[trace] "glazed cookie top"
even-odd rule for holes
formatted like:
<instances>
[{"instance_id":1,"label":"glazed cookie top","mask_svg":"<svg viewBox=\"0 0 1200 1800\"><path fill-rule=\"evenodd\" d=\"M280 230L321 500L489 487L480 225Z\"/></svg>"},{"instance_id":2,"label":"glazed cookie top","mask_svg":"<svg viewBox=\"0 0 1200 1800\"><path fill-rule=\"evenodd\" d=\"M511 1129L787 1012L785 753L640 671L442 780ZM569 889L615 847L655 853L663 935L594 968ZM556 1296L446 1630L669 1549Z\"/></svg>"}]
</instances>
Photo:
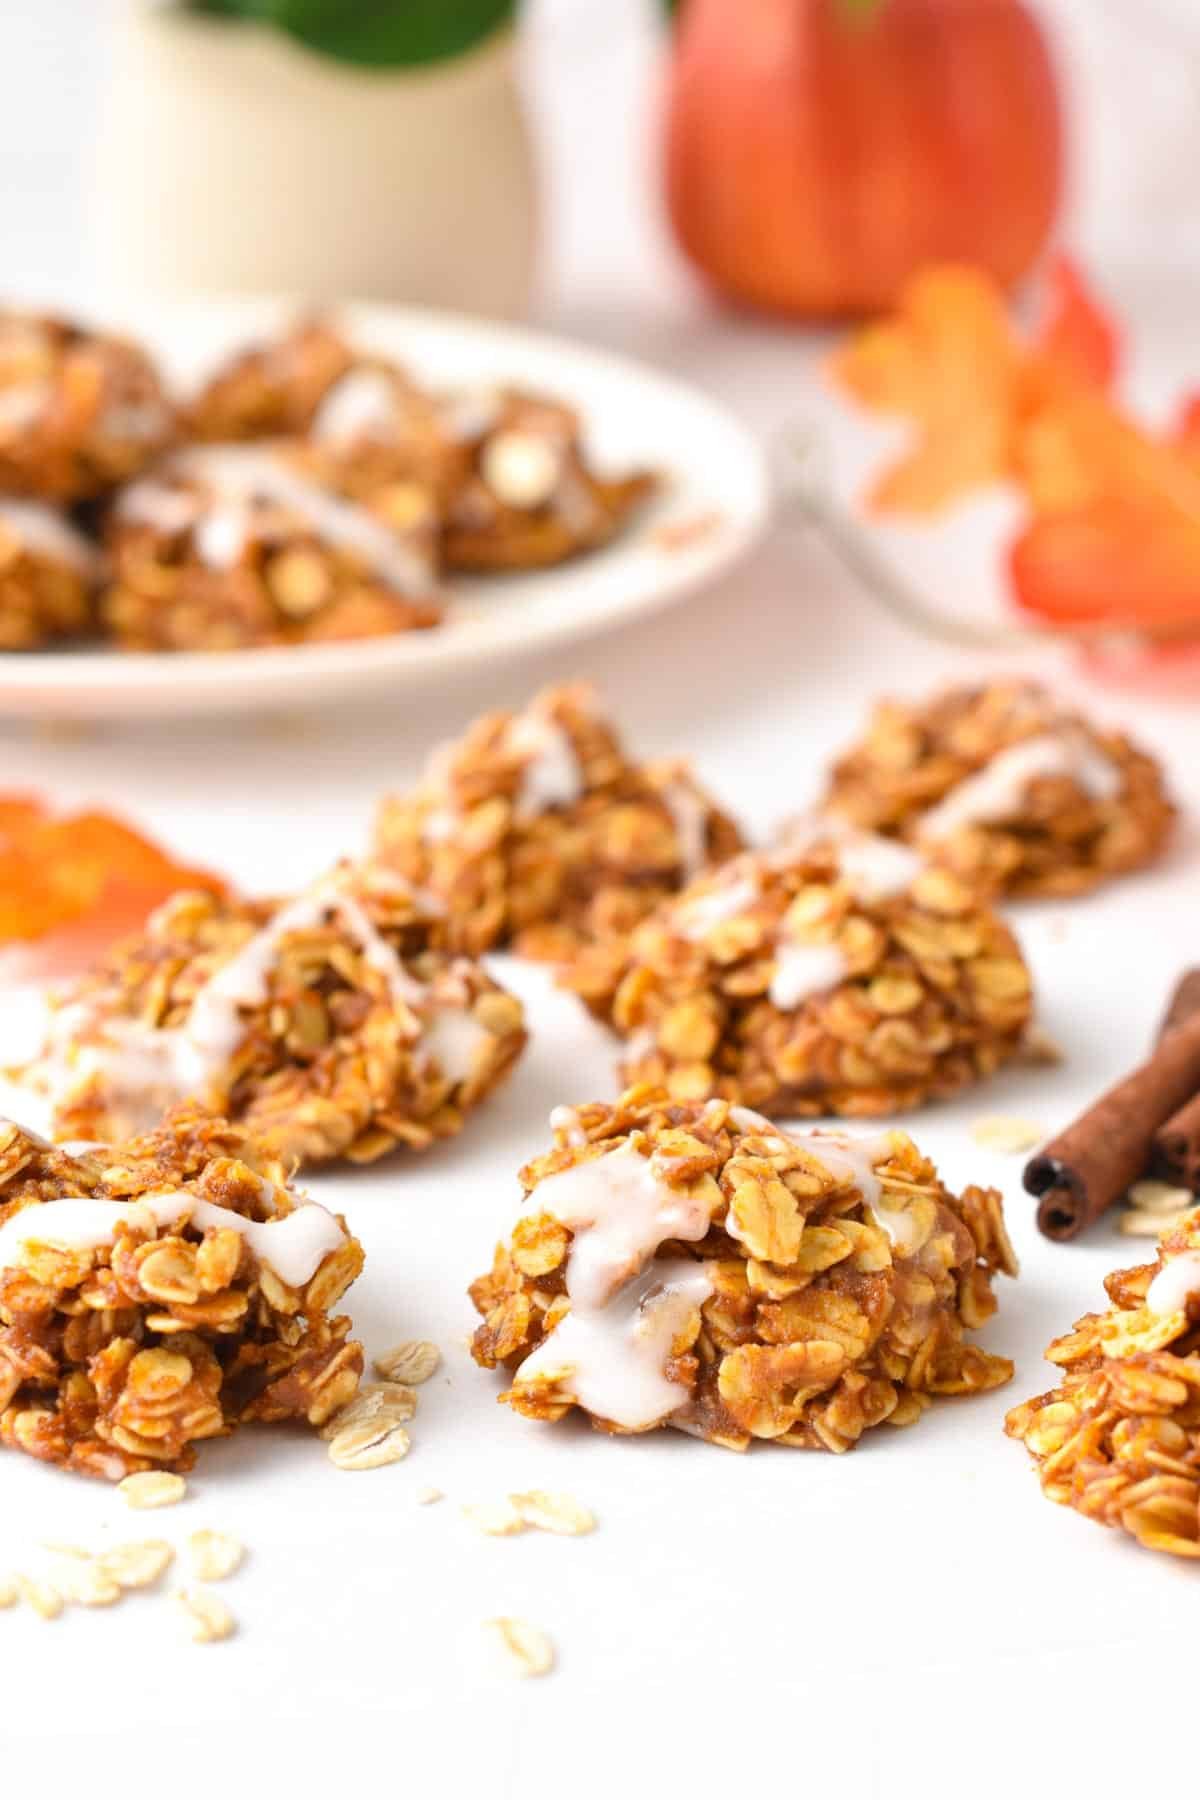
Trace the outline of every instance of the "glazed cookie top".
<instances>
[{"instance_id":1,"label":"glazed cookie top","mask_svg":"<svg viewBox=\"0 0 1200 1800\"><path fill-rule=\"evenodd\" d=\"M1032 895L1079 893L1113 875L1148 862L1161 850L1174 816L1157 763L1121 734L1104 730L1057 704L1049 693L1031 682L1012 681L949 691L925 703L882 702L876 707L864 739L834 764L825 804L860 826L910 840L985 891Z\"/></svg>"},{"instance_id":2,"label":"glazed cookie top","mask_svg":"<svg viewBox=\"0 0 1200 1800\"><path fill-rule=\"evenodd\" d=\"M754 1112L721 1101L674 1106L659 1089L631 1088L617 1104L556 1109L554 1147L520 1172L526 1198L510 1239L471 1294L485 1319L473 1342L477 1361L513 1370L510 1403L533 1416L555 1418L575 1404L607 1428L634 1433L668 1422L730 1444L813 1429L804 1409L857 1370L844 1397L860 1431L891 1411L908 1374L906 1312L919 1286L925 1298L920 1337L943 1306L961 1352L961 1320L981 1321L991 1311L990 1272L1015 1270L995 1194L973 1189L957 1201L903 1132L858 1138L838 1131L784 1132ZM972 1352L970 1387L1007 1379L1010 1366ZM885 1384L859 1415L855 1409L873 1375Z\"/></svg>"}]
</instances>

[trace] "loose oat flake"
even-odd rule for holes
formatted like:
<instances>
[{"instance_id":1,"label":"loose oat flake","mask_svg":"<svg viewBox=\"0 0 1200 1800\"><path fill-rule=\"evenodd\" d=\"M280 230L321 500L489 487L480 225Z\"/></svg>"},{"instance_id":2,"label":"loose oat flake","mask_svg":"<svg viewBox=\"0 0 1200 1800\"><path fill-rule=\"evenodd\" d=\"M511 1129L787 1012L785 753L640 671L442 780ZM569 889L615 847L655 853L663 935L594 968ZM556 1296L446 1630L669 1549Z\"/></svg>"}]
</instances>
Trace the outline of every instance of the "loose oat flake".
<instances>
[{"instance_id":1,"label":"loose oat flake","mask_svg":"<svg viewBox=\"0 0 1200 1800\"><path fill-rule=\"evenodd\" d=\"M1045 1139L1046 1133L1043 1127L1031 1121L1008 1115L989 1115L976 1120L970 1128L973 1141L982 1148L1005 1154L1019 1154L1034 1147Z\"/></svg>"},{"instance_id":2,"label":"loose oat flake","mask_svg":"<svg viewBox=\"0 0 1200 1800\"><path fill-rule=\"evenodd\" d=\"M399 1461L409 1453L410 1437L399 1423L383 1419L348 1426L338 1433L329 1444L328 1457L338 1468L350 1471L369 1470Z\"/></svg>"},{"instance_id":3,"label":"loose oat flake","mask_svg":"<svg viewBox=\"0 0 1200 1800\"><path fill-rule=\"evenodd\" d=\"M374 1359L373 1365L375 1372L387 1381L418 1385L430 1379L441 1364L441 1352L432 1342L414 1340L400 1343Z\"/></svg>"},{"instance_id":4,"label":"loose oat flake","mask_svg":"<svg viewBox=\"0 0 1200 1800\"><path fill-rule=\"evenodd\" d=\"M18 1578L18 1591L20 1596L40 1618L47 1621L57 1619L63 1611L64 1603L62 1594L51 1583L34 1580L23 1576Z\"/></svg>"},{"instance_id":5,"label":"loose oat flake","mask_svg":"<svg viewBox=\"0 0 1200 1800\"><path fill-rule=\"evenodd\" d=\"M121 1588L111 1576L94 1561L83 1561L56 1568L54 1584L65 1600L73 1604L91 1608L101 1608L115 1604L121 1597Z\"/></svg>"},{"instance_id":6,"label":"loose oat flake","mask_svg":"<svg viewBox=\"0 0 1200 1800\"><path fill-rule=\"evenodd\" d=\"M1153 1213L1180 1213L1191 1209L1197 1202L1190 1189L1161 1181L1149 1179L1135 1182L1128 1190L1128 1198L1136 1209Z\"/></svg>"},{"instance_id":7,"label":"loose oat flake","mask_svg":"<svg viewBox=\"0 0 1200 1800\"><path fill-rule=\"evenodd\" d=\"M0 1611L13 1607L16 1603L19 1596L19 1587L16 1579L6 1575L0 1575Z\"/></svg>"},{"instance_id":8,"label":"loose oat flake","mask_svg":"<svg viewBox=\"0 0 1200 1800\"><path fill-rule=\"evenodd\" d=\"M529 1527L559 1535L576 1536L588 1534L595 1528L595 1516L588 1508L567 1494L533 1490L528 1492L510 1494L509 1501L522 1521Z\"/></svg>"},{"instance_id":9,"label":"loose oat flake","mask_svg":"<svg viewBox=\"0 0 1200 1800\"><path fill-rule=\"evenodd\" d=\"M463 1516L486 1535L509 1536L522 1533L527 1523L510 1500L498 1500L466 1504L462 1508Z\"/></svg>"},{"instance_id":10,"label":"loose oat flake","mask_svg":"<svg viewBox=\"0 0 1200 1800\"><path fill-rule=\"evenodd\" d=\"M418 1491L416 1498L417 1504L424 1506L439 1502L445 1497L443 1490L435 1487L427 1487Z\"/></svg>"},{"instance_id":11,"label":"loose oat flake","mask_svg":"<svg viewBox=\"0 0 1200 1800\"><path fill-rule=\"evenodd\" d=\"M214 1582L226 1579L236 1572L244 1557L244 1548L237 1539L228 1534L212 1530L199 1530L188 1538L188 1551L192 1572L198 1581Z\"/></svg>"},{"instance_id":12,"label":"loose oat flake","mask_svg":"<svg viewBox=\"0 0 1200 1800\"><path fill-rule=\"evenodd\" d=\"M135 1590L153 1586L174 1559L174 1548L164 1540L147 1540L119 1545L101 1554L97 1559L98 1566L121 1590Z\"/></svg>"},{"instance_id":13,"label":"loose oat flake","mask_svg":"<svg viewBox=\"0 0 1200 1800\"><path fill-rule=\"evenodd\" d=\"M234 1617L222 1599L203 1588L178 1589L175 1598L186 1620L189 1633L193 1641L201 1644L221 1641L230 1637L236 1629Z\"/></svg>"},{"instance_id":14,"label":"loose oat flake","mask_svg":"<svg viewBox=\"0 0 1200 1800\"><path fill-rule=\"evenodd\" d=\"M555 1648L545 1633L523 1621L509 1617L497 1617L484 1621L484 1629L500 1657L503 1666L508 1673L524 1678L541 1676L551 1672L555 1662Z\"/></svg>"},{"instance_id":15,"label":"loose oat flake","mask_svg":"<svg viewBox=\"0 0 1200 1800\"><path fill-rule=\"evenodd\" d=\"M118 1489L127 1505L138 1510L159 1508L176 1504L184 1498L187 1488L184 1478L176 1473L160 1470L136 1472L117 1483Z\"/></svg>"}]
</instances>

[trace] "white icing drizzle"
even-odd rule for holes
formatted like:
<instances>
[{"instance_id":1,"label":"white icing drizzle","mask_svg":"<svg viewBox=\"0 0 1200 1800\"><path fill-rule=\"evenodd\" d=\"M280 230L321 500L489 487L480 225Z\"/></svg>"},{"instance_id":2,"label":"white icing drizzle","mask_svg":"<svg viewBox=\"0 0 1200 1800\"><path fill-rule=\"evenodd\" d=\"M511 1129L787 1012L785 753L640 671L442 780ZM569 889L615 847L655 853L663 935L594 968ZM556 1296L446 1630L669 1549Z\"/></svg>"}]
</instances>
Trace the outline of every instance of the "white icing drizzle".
<instances>
[{"instance_id":1,"label":"white icing drizzle","mask_svg":"<svg viewBox=\"0 0 1200 1800\"><path fill-rule=\"evenodd\" d=\"M654 1253L666 1240L700 1241L710 1227L709 1205L686 1188L672 1187L662 1177L661 1166L625 1139L617 1148L544 1179L527 1198L527 1211L555 1218L574 1233L567 1264L566 1289L572 1308L518 1371L517 1384L550 1378L596 1416L635 1431L663 1422L688 1400L687 1391L663 1372L673 1338L713 1289L707 1265L680 1258L655 1262Z\"/></svg>"},{"instance_id":2,"label":"white icing drizzle","mask_svg":"<svg viewBox=\"0 0 1200 1800\"><path fill-rule=\"evenodd\" d=\"M353 553L387 585L404 594L428 593L434 588L430 562L362 507L344 501L288 468L277 455L261 448L244 446L212 446L179 451L162 466L162 475L195 481L208 489L213 502L199 505L200 515L222 507L228 516L217 532L217 566L223 567L239 556L256 528L254 503L267 502L296 513L326 545ZM164 489L173 499L162 501L163 481L152 479L134 484L122 500L122 515L156 523L155 513L177 517L174 488ZM204 555L203 540L198 532L197 553Z\"/></svg>"},{"instance_id":3,"label":"white icing drizzle","mask_svg":"<svg viewBox=\"0 0 1200 1800\"><path fill-rule=\"evenodd\" d=\"M95 576L100 562L98 550L69 520L53 507L42 503L11 498L0 498L0 522L13 533L27 550L67 565L87 577Z\"/></svg>"},{"instance_id":4,"label":"white icing drizzle","mask_svg":"<svg viewBox=\"0 0 1200 1800\"><path fill-rule=\"evenodd\" d=\"M131 1205L147 1208L161 1227L187 1220L197 1231L232 1229L245 1239L260 1262L274 1272L289 1288L305 1287L327 1255L346 1242L346 1234L334 1216L317 1203L306 1202L285 1216L260 1222L184 1191L165 1189L138 1196L136 1202L88 1198L65 1198L19 1209L0 1228L0 1269L19 1267L27 1244L40 1244L63 1250L92 1250L112 1245L118 1221L129 1218ZM272 1198L275 1190L263 1181L263 1197Z\"/></svg>"},{"instance_id":5,"label":"white icing drizzle","mask_svg":"<svg viewBox=\"0 0 1200 1800\"><path fill-rule=\"evenodd\" d=\"M777 847L766 854L769 867L787 871L821 845L834 849L841 877L858 897L868 900L889 898L907 889L925 865L922 858L908 846L858 829L836 815L814 812L789 822Z\"/></svg>"},{"instance_id":6,"label":"white icing drizzle","mask_svg":"<svg viewBox=\"0 0 1200 1800\"><path fill-rule=\"evenodd\" d=\"M253 508L245 501L230 498L217 500L212 506L202 511L194 526L194 548L201 560L211 568L226 570L235 566L241 559L254 532Z\"/></svg>"},{"instance_id":7,"label":"white icing drizzle","mask_svg":"<svg viewBox=\"0 0 1200 1800\"><path fill-rule=\"evenodd\" d=\"M397 435L397 396L393 384L382 370L365 367L348 370L326 393L313 418L310 435L319 442L343 445L359 440L388 441Z\"/></svg>"},{"instance_id":8,"label":"white icing drizzle","mask_svg":"<svg viewBox=\"0 0 1200 1800\"><path fill-rule=\"evenodd\" d=\"M105 434L114 438L144 443L150 442L164 434L168 424L167 409L163 403L155 399L139 400L115 400L106 407L99 422L100 428Z\"/></svg>"},{"instance_id":9,"label":"white icing drizzle","mask_svg":"<svg viewBox=\"0 0 1200 1800\"><path fill-rule=\"evenodd\" d=\"M529 819L555 808L574 805L585 793L584 776L571 738L562 726L541 712L532 709L512 719L506 734L506 749L524 759L514 809L517 818Z\"/></svg>"},{"instance_id":10,"label":"white icing drizzle","mask_svg":"<svg viewBox=\"0 0 1200 1800\"><path fill-rule=\"evenodd\" d=\"M471 1075L478 1047L490 1041L491 1034L477 1021L467 1007L446 1007L437 1009L423 1033L421 1047L426 1058L437 1061L445 1078L455 1083L466 1080Z\"/></svg>"},{"instance_id":11,"label":"white icing drizzle","mask_svg":"<svg viewBox=\"0 0 1200 1800\"><path fill-rule=\"evenodd\" d=\"M573 1107L565 1105L557 1105L550 1114L550 1124L553 1131L564 1136L568 1144L573 1147L580 1147L588 1142L587 1134L581 1123L578 1111Z\"/></svg>"},{"instance_id":12,"label":"white icing drizzle","mask_svg":"<svg viewBox=\"0 0 1200 1800\"><path fill-rule=\"evenodd\" d=\"M659 796L671 817L678 842L681 871L685 882L689 882L703 870L707 862L708 808L685 772L680 771L659 789Z\"/></svg>"},{"instance_id":13,"label":"white icing drizzle","mask_svg":"<svg viewBox=\"0 0 1200 1800\"><path fill-rule=\"evenodd\" d=\"M1111 799L1121 789L1122 777L1116 765L1076 727L1066 727L1027 738L1000 752L976 773L964 779L922 818L920 835L930 841L940 840L967 826L1004 820L1019 815L1030 784L1043 777L1067 777L1095 800Z\"/></svg>"},{"instance_id":14,"label":"white icing drizzle","mask_svg":"<svg viewBox=\"0 0 1200 1800\"><path fill-rule=\"evenodd\" d=\"M885 1205L883 1184L875 1169L891 1155L891 1133L855 1135L820 1127L791 1133L790 1138L808 1152L837 1180L856 1186L881 1229L885 1231L893 1247L906 1254L915 1247L915 1226L908 1210ZM744 1107L730 1107L729 1118L743 1133L766 1136L770 1150L786 1148L786 1142L767 1118ZM735 1219L731 1216L725 1225L729 1235L741 1239Z\"/></svg>"},{"instance_id":15,"label":"white icing drizzle","mask_svg":"<svg viewBox=\"0 0 1200 1800\"><path fill-rule=\"evenodd\" d=\"M467 443L483 438L497 423L503 412L504 399L500 389L493 387L477 387L459 391L442 399L438 405L438 418L443 430L454 442Z\"/></svg>"},{"instance_id":16,"label":"white icing drizzle","mask_svg":"<svg viewBox=\"0 0 1200 1800\"><path fill-rule=\"evenodd\" d=\"M486 441L480 457L480 473L485 483L501 503L519 510L535 510L545 505L554 494L562 474L565 448L561 441L539 432L516 427L498 431Z\"/></svg>"},{"instance_id":17,"label":"white icing drizzle","mask_svg":"<svg viewBox=\"0 0 1200 1800\"><path fill-rule=\"evenodd\" d=\"M40 377L0 385L0 436L16 437L39 422L53 400L54 392L52 383Z\"/></svg>"},{"instance_id":18,"label":"white icing drizzle","mask_svg":"<svg viewBox=\"0 0 1200 1800\"><path fill-rule=\"evenodd\" d=\"M891 1155L891 1136L888 1132L859 1136L818 1128L810 1131L795 1134L801 1144L837 1178L851 1182L858 1188L881 1229L885 1231L893 1247L905 1254L915 1249L915 1221L908 1208L889 1208L885 1203L883 1186L875 1167Z\"/></svg>"},{"instance_id":19,"label":"white icing drizzle","mask_svg":"<svg viewBox=\"0 0 1200 1800\"><path fill-rule=\"evenodd\" d=\"M1145 1298L1145 1306L1158 1316L1167 1316L1179 1312L1186 1312L1191 1301L1200 1297L1200 1251L1187 1251L1173 1257L1166 1262L1151 1282Z\"/></svg>"},{"instance_id":20,"label":"white icing drizzle","mask_svg":"<svg viewBox=\"0 0 1200 1800\"><path fill-rule=\"evenodd\" d=\"M145 524L160 532L171 535L191 529L205 510L201 496L192 490L171 486L159 479L146 478L129 484L119 495L114 508L115 517L132 523Z\"/></svg>"},{"instance_id":21,"label":"white icing drizzle","mask_svg":"<svg viewBox=\"0 0 1200 1800\"><path fill-rule=\"evenodd\" d=\"M829 991L845 979L849 971L844 953L835 943L802 943L783 938L776 946L776 962L768 993L771 1003L783 1011L793 1011L811 996Z\"/></svg>"},{"instance_id":22,"label":"white icing drizzle","mask_svg":"<svg viewBox=\"0 0 1200 1800\"><path fill-rule=\"evenodd\" d=\"M736 872L740 865L729 865L726 877L705 892L682 898L675 909L674 923L680 935L690 941L702 940L716 927L755 904L761 895L759 882L752 873L744 874Z\"/></svg>"},{"instance_id":23,"label":"white icing drizzle","mask_svg":"<svg viewBox=\"0 0 1200 1800\"><path fill-rule=\"evenodd\" d=\"M838 838L840 871L857 895L864 899L887 898L908 889L924 867L921 857L903 844L876 835L854 832Z\"/></svg>"}]
</instances>

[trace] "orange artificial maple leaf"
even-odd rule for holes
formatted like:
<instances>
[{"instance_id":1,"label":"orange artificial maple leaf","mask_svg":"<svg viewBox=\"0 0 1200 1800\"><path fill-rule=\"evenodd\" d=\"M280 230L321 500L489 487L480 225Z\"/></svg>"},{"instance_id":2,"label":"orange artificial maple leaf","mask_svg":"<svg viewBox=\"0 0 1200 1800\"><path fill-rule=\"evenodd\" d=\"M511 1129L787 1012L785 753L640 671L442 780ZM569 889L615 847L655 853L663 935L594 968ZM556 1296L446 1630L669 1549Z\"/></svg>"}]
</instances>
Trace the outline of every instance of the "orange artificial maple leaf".
<instances>
[{"instance_id":1,"label":"orange artificial maple leaf","mask_svg":"<svg viewBox=\"0 0 1200 1800\"><path fill-rule=\"evenodd\" d=\"M120 936L139 927L158 904L172 894L188 887L223 893L227 885L214 873L180 864L137 830L101 810L55 816L37 795L0 794L0 948L19 946L34 953L25 959L32 970L63 972L76 967Z\"/></svg>"}]
</instances>

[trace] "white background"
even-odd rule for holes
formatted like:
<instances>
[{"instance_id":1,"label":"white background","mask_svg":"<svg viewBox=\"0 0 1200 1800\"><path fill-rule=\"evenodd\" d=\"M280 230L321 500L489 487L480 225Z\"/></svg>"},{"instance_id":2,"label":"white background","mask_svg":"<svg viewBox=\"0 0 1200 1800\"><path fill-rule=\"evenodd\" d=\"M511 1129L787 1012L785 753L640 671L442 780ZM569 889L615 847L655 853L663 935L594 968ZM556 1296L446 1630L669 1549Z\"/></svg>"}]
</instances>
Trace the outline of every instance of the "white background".
<instances>
[{"instance_id":1,"label":"white background","mask_svg":"<svg viewBox=\"0 0 1200 1800\"><path fill-rule=\"evenodd\" d=\"M1017 1112L1054 1127L1144 1049L1173 974L1196 955L1198 731L1195 710L1094 693L1088 702L1162 751L1189 813L1168 866L1083 903L1021 911L1045 1022L1069 1054L1061 1071L1004 1075L991 1089L914 1122L949 1179L1001 1182L1024 1270L985 1341L1018 1359L1012 1389L934 1414L841 1460L765 1449L740 1459L668 1434L629 1444L510 1419L461 1347L471 1321L462 1291L513 1214L516 1166L542 1145L550 1105L612 1091L607 1043L535 974L513 974L533 1003L534 1044L512 1084L456 1146L311 1186L344 1208L367 1244L369 1268L350 1299L368 1346L429 1334L447 1354L414 1425L410 1460L367 1477L333 1472L316 1443L260 1432L205 1450L184 1509L129 1515L113 1493L4 1457L0 1565L26 1565L43 1537L87 1543L220 1525L252 1546L249 1567L226 1591L243 1627L237 1640L208 1650L180 1643L165 1599L136 1597L113 1615L0 1616L5 1792L27 1780L99 1793L167 1790L536 1795L1007 1795L1029 1786L1104 1796L1189 1777L1197 1572L1143 1552L1042 1500L1023 1452L1000 1435L1005 1407L1050 1382L1040 1349L1091 1303L1125 1247L1106 1226L1084 1246L1053 1248L1037 1240L1015 1161L974 1149L967 1127L983 1111ZM376 794L411 777L425 749L482 707L518 700L541 682L586 672L601 685L640 751L684 751L757 830L804 801L875 692L920 689L966 666L882 622L805 544L780 535L723 588L632 633L363 714L64 737L0 729L2 782L126 807L190 856L229 868L249 887L287 887L363 841ZM646 173L655 67L645 9L622 0L535 7L527 69L547 161L542 321L692 375L767 434L804 408L814 354L796 334L711 313L661 238ZM1088 179L1077 196L1074 234L1143 329L1146 392L1194 377L1200 60L1158 55L1111 24L1123 7L1061 3L1087 105ZM104 9L80 0L13 0L0 17L0 285L23 294L86 299L88 136L102 70ZM534 1485L569 1489L602 1521L588 1540L482 1540L458 1516L458 1504ZM511 1612L547 1628L561 1651L552 1681L506 1685L478 1667L479 1620ZM414 1504L427 1483L447 1490L438 1508Z\"/></svg>"}]
</instances>

